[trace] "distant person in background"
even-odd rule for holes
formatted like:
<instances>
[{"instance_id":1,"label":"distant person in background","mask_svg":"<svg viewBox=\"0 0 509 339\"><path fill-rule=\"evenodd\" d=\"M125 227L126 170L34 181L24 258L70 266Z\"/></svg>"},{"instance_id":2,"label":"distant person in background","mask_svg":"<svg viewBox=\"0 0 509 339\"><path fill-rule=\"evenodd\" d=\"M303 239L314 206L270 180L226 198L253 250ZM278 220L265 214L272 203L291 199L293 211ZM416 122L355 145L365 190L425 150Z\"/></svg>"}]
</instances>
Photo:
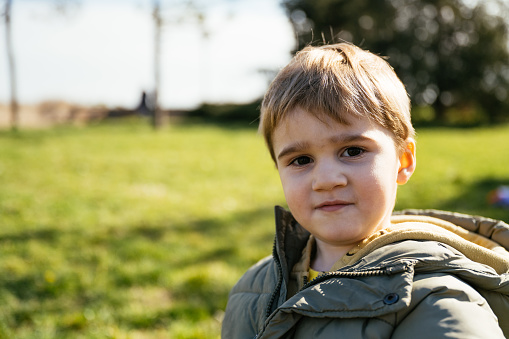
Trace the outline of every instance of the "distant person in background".
<instances>
[{"instance_id":1,"label":"distant person in background","mask_svg":"<svg viewBox=\"0 0 509 339\"><path fill-rule=\"evenodd\" d=\"M136 109L136 112L141 115L144 116L148 116L152 115L152 110L149 108L147 95L145 91L143 91L142 94L140 102Z\"/></svg>"},{"instance_id":2,"label":"distant person in background","mask_svg":"<svg viewBox=\"0 0 509 339\"><path fill-rule=\"evenodd\" d=\"M490 219L434 210L410 210L397 214L393 213L398 185L406 184L416 168L416 145L410 115L410 102L405 88L388 63L380 57L347 43L304 48L276 77L264 97L261 110L260 128L279 173L289 211L276 206L276 235L272 256L263 259L247 271L230 293L222 328L222 337L234 339L249 338L265 339L284 338L392 338L396 339L463 338L509 339L509 224Z\"/></svg>"}]
</instances>

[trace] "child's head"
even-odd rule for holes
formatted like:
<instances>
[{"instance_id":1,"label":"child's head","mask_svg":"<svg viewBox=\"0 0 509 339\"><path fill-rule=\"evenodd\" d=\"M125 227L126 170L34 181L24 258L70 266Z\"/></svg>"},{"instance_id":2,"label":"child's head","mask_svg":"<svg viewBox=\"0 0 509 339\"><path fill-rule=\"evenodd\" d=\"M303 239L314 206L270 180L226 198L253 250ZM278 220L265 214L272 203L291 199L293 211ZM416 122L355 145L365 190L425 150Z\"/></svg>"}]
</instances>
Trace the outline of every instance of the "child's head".
<instances>
[{"instance_id":1,"label":"child's head","mask_svg":"<svg viewBox=\"0 0 509 339\"><path fill-rule=\"evenodd\" d=\"M405 147L405 139L414 137L414 131L410 117L410 103L408 95L403 85L389 64L380 57L347 43L316 47L308 47L298 53L294 58L275 78L264 97L261 110L260 130L263 134L272 157L275 161L272 136L275 129L296 108L300 108L320 118L329 117L340 123L346 123L349 116L365 117L392 132L396 146L401 153Z\"/></svg>"},{"instance_id":2,"label":"child's head","mask_svg":"<svg viewBox=\"0 0 509 339\"><path fill-rule=\"evenodd\" d=\"M288 206L296 220L315 237L318 247L317 258L331 257L326 252L342 253L373 233L388 227L395 202L398 185L406 183L415 169L415 144L413 140L414 131L410 119L408 94L390 66L381 58L349 44L339 44L315 48L309 47L299 53L288 66L281 71L271 85L264 99L260 126L278 170Z\"/></svg>"}]
</instances>

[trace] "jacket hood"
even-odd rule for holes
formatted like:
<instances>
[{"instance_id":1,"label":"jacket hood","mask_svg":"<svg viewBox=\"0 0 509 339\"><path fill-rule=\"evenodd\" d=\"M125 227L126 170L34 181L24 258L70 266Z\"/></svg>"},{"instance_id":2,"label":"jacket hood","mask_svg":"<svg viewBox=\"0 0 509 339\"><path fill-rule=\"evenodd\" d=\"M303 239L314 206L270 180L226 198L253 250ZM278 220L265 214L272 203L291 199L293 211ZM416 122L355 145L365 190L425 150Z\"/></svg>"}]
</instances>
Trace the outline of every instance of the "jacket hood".
<instances>
[{"instance_id":1,"label":"jacket hood","mask_svg":"<svg viewBox=\"0 0 509 339\"><path fill-rule=\"evenodd\" d=\"M406 240L424 240L437 241L451 246L471 260L493 268L498 274L509 273L509 225L502 221L483 217L436 210L421 210L413 209L393 213L391 220L393 225L378 232L367 238L353 251L349 252L349 262L353 263L367 254L388 244ZM292 214L280 206L276 206L275 210L276 222L276 229L275 250L282 262L284 272L291 270L307 241L310 234L293 218ZM333 271L344 265L335 266L330 270Z\"/></svg>"},{"instance_id":2,"label":"jacket hood","mask_svg":"<svg viewBox=\"0 0 509 339\"><path fill-rule=\"evenodd\" d=\"M498 274L509 273L509 253L505 247L500 243L480 234L468 230L451 222L441 219L424 215L394 215L391 220L392 225L380 231L365 239L350 255L350 262L353 262L376 249L392 243L404 240L425 240L436 241L451 246L471 260L493 268ZM504 227L503 222L498 221L492 225L497 225L497 232L489 232L489 234L496 234L502 241L507 240L503 237L509 232L509 227ZM338 269L333 266L332 271ZM493 227L487 228L493 230Z\"/></svg>"}]
</instances>

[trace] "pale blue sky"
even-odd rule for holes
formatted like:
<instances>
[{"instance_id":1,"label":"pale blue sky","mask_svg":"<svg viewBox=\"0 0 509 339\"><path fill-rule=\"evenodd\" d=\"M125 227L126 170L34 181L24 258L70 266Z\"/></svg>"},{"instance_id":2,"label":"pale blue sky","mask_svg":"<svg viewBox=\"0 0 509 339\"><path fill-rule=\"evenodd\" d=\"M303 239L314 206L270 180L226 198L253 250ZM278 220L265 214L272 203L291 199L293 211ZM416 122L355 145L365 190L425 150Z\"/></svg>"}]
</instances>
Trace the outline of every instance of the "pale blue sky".
<instances>
[{"instance_id":1,"label":"pale blue sky","mask_svg":"<svg viewBox=\"0 0 509 339\"><path fill-rule=\"evenodd\" d=\"M50 0L13 0L13 29L18 79L18 97L21 103L35 103L46 100L66 100L74 103L90 105L102 104L129 107L137 104L142 90L150 91L153 87L152 53L153 49L153 24L151 17L151 0L79 0L80 6L70 7L65 16L54 11ZM188 17L179 22L173 19L177 13L174 9L176 1L162 1L163 15L169 22L165 24L163 32L161 61L161 103L164 108L190 108L204 102L246 102L261 97L267 85L267 77L259 73L259 69L278 69L288 62L295 44L291 26L277 0L230 0L204 1L200 9L207 11L205 25L210 32L208 39L204 39L196 22ZM6 102L8 98L7 62L5 52L5 27L3 22L0 26L0 102Z\"/></svg>"}]
</instances>

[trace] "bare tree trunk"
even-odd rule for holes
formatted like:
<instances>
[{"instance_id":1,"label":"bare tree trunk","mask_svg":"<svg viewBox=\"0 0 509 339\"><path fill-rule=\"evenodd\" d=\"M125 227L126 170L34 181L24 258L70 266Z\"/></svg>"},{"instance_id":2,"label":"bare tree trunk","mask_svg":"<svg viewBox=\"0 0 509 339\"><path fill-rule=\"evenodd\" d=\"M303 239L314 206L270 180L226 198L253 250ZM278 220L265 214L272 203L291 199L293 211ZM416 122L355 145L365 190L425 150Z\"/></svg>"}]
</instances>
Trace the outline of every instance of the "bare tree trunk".
<instances>
[{"instance_id":1,"label":"bare tree trunk","mask_svg":"<svg viewBox=\"0 0 509 339\"><path fill-rule=\"evenodd\" d=\"M159 97L158 99L160 88L160 57L161 35L161 31L162 21L160 11L160 0L153 0L154 9L153 7L154 31L154 84L153 107L153 127L156 129L162 126L162 122L161 111L159 105Z\"/></svg>"},{"instance_id":2,"label":"bare tree trunk","mask_svg":"<svg viewBox=\"0 0 509 339\"><path fill-rule=\"evenodd\" d=\"M8 64L10 83L10 103L11 123L11 127L13 130L17 130L19 122L19 109L17 98L17 90L15 66L14 54L13 49L12 42L11 19L11 12L12 0L6 0L5 7L5 11L6 39L6 50L7 54Z\"/></svg>"}]
</instances>

